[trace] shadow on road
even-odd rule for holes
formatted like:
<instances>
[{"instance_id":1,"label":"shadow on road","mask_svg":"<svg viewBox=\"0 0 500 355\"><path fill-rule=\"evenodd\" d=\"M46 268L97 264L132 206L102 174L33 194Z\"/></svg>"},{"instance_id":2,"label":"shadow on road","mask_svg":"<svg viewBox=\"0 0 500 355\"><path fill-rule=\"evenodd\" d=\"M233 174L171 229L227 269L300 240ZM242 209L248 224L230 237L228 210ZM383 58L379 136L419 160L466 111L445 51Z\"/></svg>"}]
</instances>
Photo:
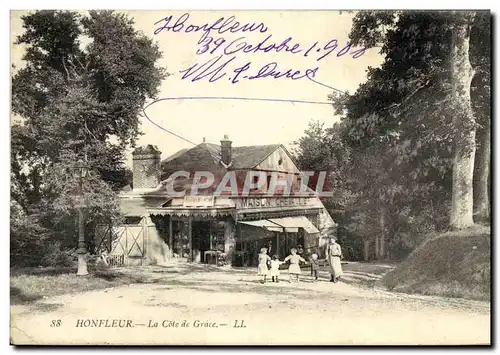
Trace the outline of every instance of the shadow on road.
<instances>
[{"instance_id":1,"label":"shadow on road","mask_svg":"<svg viewBox=\"0 0 500 355\"><path fill-rule=\"evenodd\" d=\"M22 290L16 287L11 287L10 292L10 303L13 305L30 303L37 300L42 298L42 296L33 294L26 294L22 292Z\"/></svg>"}]
</instances>

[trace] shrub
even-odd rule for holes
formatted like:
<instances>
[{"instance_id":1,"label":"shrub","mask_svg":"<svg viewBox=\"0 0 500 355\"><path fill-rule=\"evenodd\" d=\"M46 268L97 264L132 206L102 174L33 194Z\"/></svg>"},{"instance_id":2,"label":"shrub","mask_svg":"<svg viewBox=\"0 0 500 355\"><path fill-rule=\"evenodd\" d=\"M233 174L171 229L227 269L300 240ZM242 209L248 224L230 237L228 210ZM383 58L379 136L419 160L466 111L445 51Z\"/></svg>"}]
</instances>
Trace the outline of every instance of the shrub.
<instances>
[{"instance_id":1,"label":"shrub","mask_svg":"<svg viewBox=\"0 0 500 355\"><path fill-rule=\"evenodd\" d=\"M56 242L48 245L44 248L45 252L41 262L40 266L53 267L70 267L74 266L77 260L77 256L74 249L66 249L62 248L60 242Z\"/></svg>"},{"instance_id":2,"label":"shrub","mask_svg":"<svg viewBox=\"0 0 500 355\"><path fill-rule=\"evenodd\" d=\"M11 266L39 266L44 256L44 246L47 242L48 236L48 232L38 224L36 219L26 215L19 205L12 201L11 203L10 226L10 262Z\"/></svg>"},{"instance_id":3,"label":"shrub","mask_svg":"<svg viewBox=\"0 0 500 355\"><path fill-rule=\"evenodd\" d=\"M490 229L483 227L476 227L456 232L448 232L438 235L431 236L425 241L402 263L383 278L383 282L388 289L402 292L444 296L449 297L462 297L474 299L490 299L491 283L491 271L490 258L491 250Z\"/></svg>"}]
</instances>

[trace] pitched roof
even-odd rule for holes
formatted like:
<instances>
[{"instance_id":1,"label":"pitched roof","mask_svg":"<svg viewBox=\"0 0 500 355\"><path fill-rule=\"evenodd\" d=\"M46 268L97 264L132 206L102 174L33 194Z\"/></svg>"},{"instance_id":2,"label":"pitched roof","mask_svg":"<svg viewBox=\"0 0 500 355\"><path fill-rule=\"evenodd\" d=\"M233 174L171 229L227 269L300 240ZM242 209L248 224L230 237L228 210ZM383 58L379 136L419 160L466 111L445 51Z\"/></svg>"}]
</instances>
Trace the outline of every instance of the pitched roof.
<instances>
[{"instance_id":1,"label":"pitched roof","mask_svg":"<svg viewBox=\"0 0 500 355\"><path fill-rule=\"evenodd\" d=\"M166 158L162 161L162 164L170 161L176 158L184 153L190 149L186 148L181 150L180 150L170 156Z\"/></svg>"},{"instance_id":2,"label":"pitched roof","mask_svg":"<svg viewBox=\"0 0 500 355\"><path fill-rule=\"evenodd\" d=\"M162 179L167 177L171 172L182 170L191 172L203 170L213 172L220 169L220 164L221 154L219 145L208 143L202 143L190 149L178 152L161 162L162 175ZM250 146L232 147L232 153L233 169L250 169L255 167L274 151L280 147L279 143L271 145Z\"/></svg>"},{"instance_id":3,"label":"pitched roof","mask_svg":"<svg viewBox=\"0 0 500 355\"><path fill-rule=\"evenodd\" d=\"M176 155L178 156L170 160L164 160L161 162L162 180L170 175L173 171L186 171L190 172L201 171L213 171L217 168L220 157L213 155L213 147L209 147L207 143L202 143L180 154Z\"/></svg>"},{"instance_id":4,"label":"pitched roof","mask_svg":"<svg viewBox=\"0 0 500 355\"><path fill-rule=\"evenodd\" d=\"M242 169L253 168L263 161L267 157L273 152L281 146L278 144L271 145L251 146L234 147L232 150L233 169Z\"/></svg>"}]
</instances>

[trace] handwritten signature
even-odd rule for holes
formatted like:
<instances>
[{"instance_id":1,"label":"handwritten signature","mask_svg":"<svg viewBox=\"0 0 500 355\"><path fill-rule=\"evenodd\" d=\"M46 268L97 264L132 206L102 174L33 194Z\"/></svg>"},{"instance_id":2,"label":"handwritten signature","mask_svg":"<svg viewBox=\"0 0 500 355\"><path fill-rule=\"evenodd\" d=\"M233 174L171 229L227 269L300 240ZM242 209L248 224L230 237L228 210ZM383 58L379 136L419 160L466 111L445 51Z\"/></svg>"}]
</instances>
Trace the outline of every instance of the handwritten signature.
<instances>
[{"instance_id":1,"label":"handwritten signature","mask_svg":"<svg viewBox=\"0 0 500 355\"><path fill-rule=\"evenodd\" d=\"M276 79L284 77L294 80L306 78L314 78L318 71L319 67L303 71L290 69L286 70L281 70L276 62L269 63L261 67L257 72L253 71L254 75L250 75L252 72L252 62L247 63L233 70L233 75L227 79L232 83L236 84L242 79L246 79L251 80L269 77ZM210 83L215 82L223 78L227 75L227 65L235 60L236 55L225 61L221 59L225 56L219 55L218 57L212 58L202 64L197 63L186 69L179 71L183 74L181 79L189 79L193 82L207 78Z\"/></svg>"}]
</instances>

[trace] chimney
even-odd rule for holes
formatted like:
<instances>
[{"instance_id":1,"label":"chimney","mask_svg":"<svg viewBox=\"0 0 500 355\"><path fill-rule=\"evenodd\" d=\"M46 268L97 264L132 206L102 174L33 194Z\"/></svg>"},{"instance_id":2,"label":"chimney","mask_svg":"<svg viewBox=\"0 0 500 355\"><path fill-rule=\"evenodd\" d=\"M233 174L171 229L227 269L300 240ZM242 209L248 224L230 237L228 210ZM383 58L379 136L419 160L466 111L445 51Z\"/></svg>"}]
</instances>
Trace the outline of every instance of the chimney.
<instances>
[{"instance_id":1,"label":"chimney","mask_svg":"<svg viewBox=\"0 0 500 355\"><path fill-rule=\"evenodd\" d=\"M203 143L206 143L206 139L207 138L203 137Z\"/></svg>"},{"instance_id":2,"label":"chimney","mask_svg":"<svg viewBox=\"0 0 500 355\"><path fill-rule=\"evenodd\" d=\"M232 141L230 140L229 139L228 135L224 135L224 139L222 140L221 141L221 158L222 162L226 165L230 164L232 160Z\"/></svg>"},{"instance_id":3,"label":"chimney","mask_svg":"<svg viewBox=\"0 0 500 355\"><path fill-rule=\"evenodd\" d=\"M134 150L132 154L133 158L133 189L150 189L155 188L158 186L160 179L160 159L161 153L156 146L148 145L143 147L139 147Z\"/></svg>"}]
</instances>

